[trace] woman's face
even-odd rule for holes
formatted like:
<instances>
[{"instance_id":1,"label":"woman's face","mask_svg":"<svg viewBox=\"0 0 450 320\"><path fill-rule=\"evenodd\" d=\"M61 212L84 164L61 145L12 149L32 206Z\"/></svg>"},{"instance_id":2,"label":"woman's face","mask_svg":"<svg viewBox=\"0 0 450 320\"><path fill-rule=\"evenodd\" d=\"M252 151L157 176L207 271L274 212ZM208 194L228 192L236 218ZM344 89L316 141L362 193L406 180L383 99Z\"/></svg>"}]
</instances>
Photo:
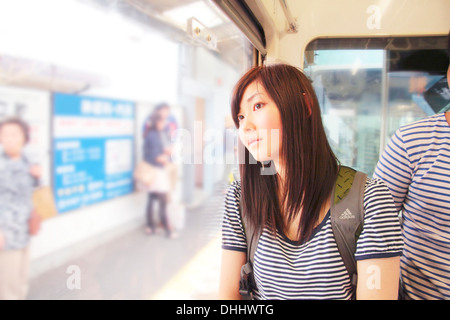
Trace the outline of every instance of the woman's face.
<instances>
[{"instance_id":1,"label":"woman's face","mask_svg":"<svg viewBox=\"0 0 450 320\"><path fill-rule=\"evenodd\" d=\"M4 152L11 157L19 157L25 144L25 137L21 127L15 124L4 124L0 130L0 143L2 144Z\"/></svg>"},{"instance_id":2,"label":"woman's face","mask_svg":"<svg viewBox=\"0 0 450 320\"><path fill-rule=\"evenodd\" d=\"M158 131L162 131L164 130L166 125L166 121L163 119L159 119L156 123L156 128Z\"/></svg>"},{"instance_id":3,"label":"woman's face","mask_svg":"<svg viewBox=\"0 0 450 320\"><path fill-rule=\"evenodd\" d=\"M264 161L273 160L276 164L279 163L279 158L282 142L282 124L279 109L267 92L259 82L253 82L245 90L242 99L238 116L239 122L239 136L242 142L256 160L261 162Z\"/></svg>"}]
</instances>

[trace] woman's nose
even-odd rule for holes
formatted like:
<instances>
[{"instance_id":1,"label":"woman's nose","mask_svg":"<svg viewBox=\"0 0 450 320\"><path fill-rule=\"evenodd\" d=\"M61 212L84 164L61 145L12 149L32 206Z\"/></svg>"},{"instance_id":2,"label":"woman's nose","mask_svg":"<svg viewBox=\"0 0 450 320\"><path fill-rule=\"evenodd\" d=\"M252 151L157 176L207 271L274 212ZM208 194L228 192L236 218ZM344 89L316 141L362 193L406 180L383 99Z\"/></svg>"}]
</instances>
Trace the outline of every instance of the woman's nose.
<instances>
[{"instance_id":1,"label":"woman's nose","mask_svg":"<svg viewBox=\"0 0 450 320\"><path fill-rule=\"evenodd\" d=\"M255 125L253 120L251 116L246 116L241 122L240 129L241 127L243 131L255 130Z\"/></svg>"}]
</instances>

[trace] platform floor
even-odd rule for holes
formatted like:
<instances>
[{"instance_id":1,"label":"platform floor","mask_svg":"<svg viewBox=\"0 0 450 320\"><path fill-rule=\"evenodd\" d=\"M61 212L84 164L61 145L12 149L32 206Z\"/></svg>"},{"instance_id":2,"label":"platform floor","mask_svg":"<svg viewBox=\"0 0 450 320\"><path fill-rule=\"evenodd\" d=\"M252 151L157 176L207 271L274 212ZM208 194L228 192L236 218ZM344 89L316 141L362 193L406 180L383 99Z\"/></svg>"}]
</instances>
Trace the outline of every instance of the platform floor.
<instances>
[{"instance_id":1,"label":"platform floor","mask_svg":"<svg viewBox=\"0 0 450 320\"><path fill-rule=\"evenodd\" d=\"M223 201L226 185L222 184L216 188L213 195L196 208L187 209L185 227L180 233L178 239L168 239L162 233L149 236L144 233L143 227L128 232L56 267L31 279L28 300L48 299L53 300L76 300L145 299L170 300L175 299L192 300L217 299L220 259L220 227L222 215Z\"/></svg>"}]
</instances>

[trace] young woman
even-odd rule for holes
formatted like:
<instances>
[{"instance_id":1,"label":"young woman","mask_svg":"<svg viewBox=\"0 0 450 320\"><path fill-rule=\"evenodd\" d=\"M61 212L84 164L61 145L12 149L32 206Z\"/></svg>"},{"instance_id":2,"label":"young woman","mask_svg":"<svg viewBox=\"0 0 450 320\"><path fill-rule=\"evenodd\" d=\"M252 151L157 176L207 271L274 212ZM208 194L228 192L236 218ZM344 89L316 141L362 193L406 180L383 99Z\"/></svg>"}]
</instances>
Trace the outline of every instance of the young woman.
<instances>
[{"instance_id":1,"label":"young woman","mask_svg":"<svg viewBox=\"0 0 450 320\"><path fill-rule=\"evenodd\" d=\"M330 196L337 177L339 164L328 143L321 119L319 104L310 82L300 70L291 66L279 64L270 66L256 67L247 72L236 85L232 101L232 115L244 148L245 159L240 165L241 181L233 182L226 196L222 245L223 250L219 296L223 299L240 299L239 282L241 266L246 263L247 248L244 228L240 214L240 202L250 221L263 231L256 248L253 269L257 288L253 292L255 299L350 299L354 296L350 279L336 245L330 223ZM399 272L399 259L403 246L400 227L395 207L387 187L379 180L366 179L364 202L365 211L364 228L358 240L356 254L358 274L358 283L355 296L359 299L396 299L398 294ZM263 174L270 167L276 174Z\"/></svg>"},{"instance_id":2,"label":"young woman","mask_svg":"<svg viewBox=\"0 0 450 320\"><path fill-rule=\"evenodd\" d=\"M149 193L147 205L147 225L145 230L147 234L155 234L155 227L153 213L153 205L157 200L159 204L159 211L160 221L165 230L167 237L174 238L178 235L170 229L167 214L168 193L170 192L170 182L168 173L166 167L170 161L170 154L169 141L165 131L166 120L161 114L154 114L151 118L151 124L144 140L144 160L155 167L155 175L154 182L149 188Z\"/></svg>"}]
</instances>

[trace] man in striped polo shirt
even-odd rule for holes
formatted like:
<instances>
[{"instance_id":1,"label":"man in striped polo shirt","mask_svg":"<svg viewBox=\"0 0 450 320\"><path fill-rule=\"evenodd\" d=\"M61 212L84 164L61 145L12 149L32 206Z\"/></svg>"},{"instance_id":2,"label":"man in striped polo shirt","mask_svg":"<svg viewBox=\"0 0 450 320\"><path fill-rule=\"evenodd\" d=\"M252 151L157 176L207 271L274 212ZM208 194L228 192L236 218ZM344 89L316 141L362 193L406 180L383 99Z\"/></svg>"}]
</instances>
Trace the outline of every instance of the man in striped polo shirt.
<instances>
[{"instance_id":1,"label":"man in striped polo shirt","mask_svg":"<svg viewBox=\"0 0 450 320\"><path fill-rule=\"evenodd\" d=\"M403 218L404 249L401 261L401 272L403 287L408 299L450 299L450 110L427 118L405 126L398 129L387 146L375 170L374 177L380 178L385 181L392 193L397 209L402 210ZM447 72L447 78L450 83L450 66Z\"/></svg>"}]
</instances>

